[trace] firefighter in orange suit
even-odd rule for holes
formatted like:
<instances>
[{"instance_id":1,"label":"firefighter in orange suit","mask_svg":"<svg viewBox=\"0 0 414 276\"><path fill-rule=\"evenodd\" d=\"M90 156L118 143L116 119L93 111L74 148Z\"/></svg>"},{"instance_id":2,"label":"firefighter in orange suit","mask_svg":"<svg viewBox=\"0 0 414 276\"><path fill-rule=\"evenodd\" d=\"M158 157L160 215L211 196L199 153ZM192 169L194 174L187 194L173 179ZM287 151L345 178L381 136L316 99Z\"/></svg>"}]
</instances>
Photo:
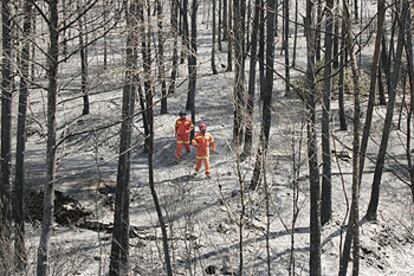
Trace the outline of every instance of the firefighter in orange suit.
<instances>
[{"instance_id":1,"label":"firefighter in orange suit","mask_svg":"<svg viewBox=\"0 0 414 276\"><path fill-rule=\"evenodd\" d=\"M186 116L186 112L182 111L179 114L180 118L176 120L175 125L175 134L177 141L177 143L175 157L178 162L181 159L183 144L188 154L190 151L190 132L193 130L194 126L191 120L192 119L187 118Z\"/></svg>"},{"instance_id":2,"label":"firefighter in orange suit","mask_svg":"<svg viewBox=\"0 0 414 276\"><path fill-rule=\"evenodd\" d=\"M196 156L196 160L195 175L199 175L198 174L201 168L203 162L204 162L206 174L207 177L210 178L210 169L209 154L210 144L214 154L216 151L216 145L213 136L207 132L207 125L204 123L200 123L199 128L200 132L197 133L192 141L193 146L197 148Z\"/></svg>"}]
</instances>

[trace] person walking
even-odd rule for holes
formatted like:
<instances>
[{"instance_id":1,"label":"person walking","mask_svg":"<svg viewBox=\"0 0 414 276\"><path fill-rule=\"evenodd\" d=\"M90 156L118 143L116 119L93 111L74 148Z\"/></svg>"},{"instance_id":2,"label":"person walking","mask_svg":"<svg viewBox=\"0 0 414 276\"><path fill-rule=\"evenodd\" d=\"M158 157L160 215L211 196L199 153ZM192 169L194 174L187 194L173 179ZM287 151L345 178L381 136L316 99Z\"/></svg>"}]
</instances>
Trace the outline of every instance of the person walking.
<instances>
[{"instance_id":1,"label":"person walking","mask_svg":"<svg viewBox=\"0 0 414 276\"><path fill-rule=\"evenodd\" d=\"M185 148L187 153L190 153L191 149L190 148L190 133L194 128L194 126L191 120L185 116L187 115L185 111L181 111L179 114L180 118L177 119L175 123L175 127L176 147L175 158L177 162L181 160L182 155L183 145Z\"/></svg>"},{"instance_id":2,"label":"person walking","mask_svg":"<svg viewBox=\"0 0 414 276\"><path fill-rule=\"evenodd\" d=\"M195 171L194 175L198 175L202 165L204 163L205 167L205 171L207 178L210 178L210 163L209 159L210 147L211 145L212 152L215 153L216 151L216 145L213 136L209 133L207 133L207 124L203 122L199 124L199 132L197 133L192 141L192 145L196 148L196 162Z\"/></svg>"}]
</instances>

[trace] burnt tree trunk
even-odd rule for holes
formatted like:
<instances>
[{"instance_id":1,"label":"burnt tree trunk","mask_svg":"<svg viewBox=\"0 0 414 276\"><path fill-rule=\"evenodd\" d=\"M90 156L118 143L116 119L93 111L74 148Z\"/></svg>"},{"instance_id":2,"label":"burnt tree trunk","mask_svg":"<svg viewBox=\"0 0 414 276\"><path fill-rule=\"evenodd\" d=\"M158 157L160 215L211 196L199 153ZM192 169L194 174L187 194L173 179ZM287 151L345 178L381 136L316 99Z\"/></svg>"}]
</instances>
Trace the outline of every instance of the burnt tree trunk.
<instances>
[{"instance_id":1,"label":"burnt tree trunk","mask_svg":"<svg viewBox=\"0 0 414 276\"><path fill-rule=\"evenodd\" d=\"M164 45L165 40L163 30L163 5L162 0L156 0L157 17L158 37L158 51L159 59L158 57L159 65L159 77L161 84L161 114L167 114L168 112L167 89L165 76Z\"/></svg>"},{"instance_id":2,"label":"burnt tree trunk","mask_svg":"<svg viewBox=\"0 0 414 276\"><path fill-rule=\"evenodd\" d=\"M333 15L332 13L334 5L334 0L326 0L326 7L327 5L326 14L325 39L324 73L323 103L322 112L323 110L322 119L322 151L323 165L322 186L321 217L321 224L325 224L331 220L332 216L332 184L331 180L332 176L331 167L331 148L330 112L332 82L331 78L332 68L332 45L333 39L332 35L333 29Z\"/></svg>"},{"instance_id":3,"label":"burnt tree trunk","mask_svg":"<svg viewBox=\"0 0 414 276\"><path fill-rule=\"evenodd\" d=\"M406 32L408 14L410 6L409 0L404 0L403 4L402 13L400 19L400 28L396 52L396 58L394 62L393 73L391 83L391 88L388 92L389 96L386 114L379 151L377 157L377 161L374 174L374 178L372 186L371 195L366 217L369 220L376 220L379 200L380 187L387 149L393 118L396 95L396 91L400 74L402 53L405 41L405 30Z\"/></svg>"},{"instance_id":4,"label":"burnt tree trunk","mask_svg":"<svg viewBox=\"0 0 414 276\"><path fill-rule=\"evenodd\" d=\"M129 275L129 230L130 226L129 219L130 189L131 140L131 136L133 129L133 118L137 84L135 83L136 77L133 75L138 74L137 62L138 32L138 23L140 19L140 8L137 1L132 1L126 8L126 22L128 30L126 56L126 70L124 78L122 110L122 119L120 137L116 188L115 210L114 217L114 225L112 237L109 273L110 276Z\"/></svg>"},{"instance_id":5,"label":"burnt tree trunk","mask_svg":"<svg viewBox=\"0 0 414 276\"><path fill-rule=\"evenodd\" d=\"M50 238L54 207L53 199L54 195L54 188L56 163L56 104L58 87L57 86L58 61L59 53L58 8L58 0L50 0L49 3L49 42L50 44L48 52L48 81L47 122L46 171L46 180L44 189L43 210L43 216L40 240L38 249L37 266L37 276L44 276L48 275L49 247Z\"/></svg>"},{"instance_id":6,"label":"burnt tree trunk","mask_svg":"<svg viewBox=\"0 0 414 276\"><path fill-rule=\"evenodd\" d=\"M306 105L307 111L307 134L308 156L310 183L310 264L310 275L317 276L321 275L321 236L320 213L319 207L320 205L320 195L319 172L317 146L316 123L316 102L315 57L316 54L315 7L312 0L307 0L306 5L305 31L307 50L307 67L306 76L308 92Z\"/></svg>"},{"instance_id":7,"label":"burnt tree trunk","mask_svg":"<svg viewBox=\"0 0 414 276\"><path fill-rule=\"evenodd\" d=\"M385 49L381 49L383 34L385 15L385 0L378 0L377 5L378 12L377 19L377 25L375 45L372 65L371 69L370 84L368 102L364 127L362 139L361 143L360 158L360 172L359 176L362 178L366 153L369 139L372 122L373 113L375 104L375 94L376 84L381 73L380 67L379 65L381 52Z\"/></svg>"},{"instance_id":8,"label":"burnt tree trunk","mask_svg":"<svg viewBox=\"0 0 414 276\"><path fill-rule=\"evenodd\" d=\"M8 256L11 251L12 231L11 202L12 204L10 179L11 173L11 133L12 111L12 95L13 87L12 66L11 62L12 58L12 40L11 31L12 33L11 1L7 0L2 0L2 75L1 90L1 127L0 182L0 257L0 274L6 275L11 273L11 265L8 261Z\"/></svg>"},{"instance_id":9,"label":"burnt tree trunk","mask_svg":"<svg viewBox=\"0 0 414 276\"><path fill-rule=\"evenodd\" d=\"M15 227L14 244L15 250L14 254L15 264L19 271L24 271L27 260L27 254L25 244L25 227L24 223L25 217L24 198L25 190L25 158L26 136L26 128L28 89L28 82L30 75L30 51L31 43L29 39L32 33L32 10L33 4L31 0L25 0L24 5L23 45L21 55L20 75L19 98L18 119L16 139L16 152L15 179L14 188L15 192L13 204Z\"/></svg>"},{"instance_id":10,"label":"burnt tree trunk","mask_svg":"<svg viewBox=\"0 0 414 276\"><path fill-rule=\"evenodd\" d=\"M212 0L212 24L212 45L211 60L211 64L212 72L215 76L218 73L216 67L215 59L216 43L216 19L216 1L218 0ZM220 40L220 35L219 37L219 42ZM220 25L219 28L220 30Z\"/></svg>"},{"instance_id":11,"label":"burnt tree trunk","mask_svg":"<svg viewBox=\"0 0 414 276\"><path fill-rule=\"evenodd\" d=\"M253 123L254 101L255 94L256 76L257 52L258 41L259 21L259 17L261 6L261 0L255 0L255 5L254 16L252 25L251 44L250 60L249 77L248 92L246 106L246 128L244 141L244 145L243 156L247 157L251 155L252 144L253 132Z\"/></svg>"},{"instance_id":12,"label":"burnt tree trunk","mask_svg":"<svg viewBox=\"0 0 414 276\"><path fill-rule=\"evenodd\" d=\"M268 0L266 4L267 15L266 16L266 75L264 87L262 118L262 122L258 147L253 175L250 186L251 189L256 189L260 183L263 172L263 158L266 154L267 151L271 125L272 105L273 76L274 63L274 59L275 21L275 0Z\"/></svg>"}]
</instances>

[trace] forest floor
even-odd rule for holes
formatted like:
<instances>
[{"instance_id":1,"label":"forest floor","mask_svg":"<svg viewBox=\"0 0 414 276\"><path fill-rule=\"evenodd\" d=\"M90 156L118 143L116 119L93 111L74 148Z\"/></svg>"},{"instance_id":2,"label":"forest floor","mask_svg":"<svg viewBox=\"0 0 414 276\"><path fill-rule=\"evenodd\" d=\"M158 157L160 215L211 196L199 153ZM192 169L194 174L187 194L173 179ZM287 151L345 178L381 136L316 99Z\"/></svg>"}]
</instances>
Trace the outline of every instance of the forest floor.
<instances>
[{"instance_id":1,"label":"forest floor","mask_svg":"<svg viewBox=\"0 0 414 276\"><path fill-rule=\"evenodd\" d=\"M231 145L233 116L232 92L233 72L224 72L221 64L226 65L226 55L223 51L218 57L219 75L212 75L210 65L211 35L205 24L199 24L199 60L196 102L196 122L205 121L217 143L217 154L211 156L212 178L208 179L203 176L193 177L194 161L194 150L177 165L174 161L175 141L173 133L174 123L179 111L185 109L187 83L186 78L186 65L181 65L177 92L168 98L169 114L160 115L158 105L155 116L155 173L156 187L168 226L168 230L174 270L177 275L231 275L239 270L239 235L237 223L241 210L239 180L237 169L237 155ZM271 137L266 166L270 205L267 216L263 187L246 193L247 211L243 237L244 275L267 275L266 226L270 222L270 263L272 275L288 275L289 263L295 261L295 275L309 275L309 189L303 103L297 98L287 99L284 94L284 83L278 76L275 80ZM56 217L80 218L76 224L66 223L64 218L53 225L51 275L96 275L107 272L109 255L117 168L119 125L109 128L67 138L59 147L56 190L60 192ZM370 224L361 218L361 264L360 275L390 275L407 276L414 275L414 211L409 189L402 179L407 182L404 125L401 130L394 129L390 141L388 158L382 181L378 222ZM114 55L110 69L106 71L92 65L90 69L93 90L115 89L110 92L91 96L91 115L81 116L82 97L71 101L79 87L79 77L67 82L79 67L77 58L61 66L60 76L61 82L58 111L58 138L81 131L113 123L120 119L122 70L121 55ZM133 137L134 147L132 153L130 221L133 229L130 241L131 269L134 275L164 275L161 234L148 184L147 156L143 151L141 118L137 115ZM351 162L352 126L346 131L338 131L337 108L336 99L333 99L332 148L333 220L322 228L322 263L323 275L337 275L342 240L345 236L347 208L350 203L352 170ZM45 92L32 92L27 149L27 178L34 195L45 182ZM368 154L375 161L386 107L377 105ZM367 159L361 187L360 213L362 218L369 200L373 173L375 164ZM30 250L30 268L34 269L41 223L35 221L27 226L27 245ZM299 213L292 232L293 174L293 155L299 165ZM249 183L255 158L249 158L240 164L242 183ZM306 50L304 40L300 33L296 67L304 69ZM276 42L276 71L283 72L283 57L280 53L280 42ZM255 133L260 129L260 101L255 101ZM35 195L29 208L34 218L40 217ZM362 54L362 65L369 68L363 61L371 58L372 50L368 46ZM101 44L94 44L96 61L101 56ZM352 95L347 94L347 110L352 110ZM114 37L114 52L122 52L117 46L119 42ZM318 108L318 127L322 111ZM293 78L298 77L298 72L292 71ZM295 250L291 251L293 236Z\"/></svg>"}]
</instances>

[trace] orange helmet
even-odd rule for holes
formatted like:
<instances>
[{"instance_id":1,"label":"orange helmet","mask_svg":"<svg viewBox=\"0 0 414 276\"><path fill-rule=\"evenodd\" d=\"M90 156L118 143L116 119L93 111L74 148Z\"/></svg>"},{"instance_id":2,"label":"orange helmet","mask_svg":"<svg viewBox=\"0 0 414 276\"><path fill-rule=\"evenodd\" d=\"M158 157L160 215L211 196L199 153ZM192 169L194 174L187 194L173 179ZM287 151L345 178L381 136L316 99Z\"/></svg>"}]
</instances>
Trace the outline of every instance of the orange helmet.
<instances>
[{"instance_id":1,"label":"orange helmet","mask_svg":"<svg viewBox=\"0 0 414 276\"><path fill-rule=\"evenodd\" d=\"M200 126L198 126L200 131L206 130L207 128L207 124L203 122L198 125Z\"/></svg>"}]
</instances>

